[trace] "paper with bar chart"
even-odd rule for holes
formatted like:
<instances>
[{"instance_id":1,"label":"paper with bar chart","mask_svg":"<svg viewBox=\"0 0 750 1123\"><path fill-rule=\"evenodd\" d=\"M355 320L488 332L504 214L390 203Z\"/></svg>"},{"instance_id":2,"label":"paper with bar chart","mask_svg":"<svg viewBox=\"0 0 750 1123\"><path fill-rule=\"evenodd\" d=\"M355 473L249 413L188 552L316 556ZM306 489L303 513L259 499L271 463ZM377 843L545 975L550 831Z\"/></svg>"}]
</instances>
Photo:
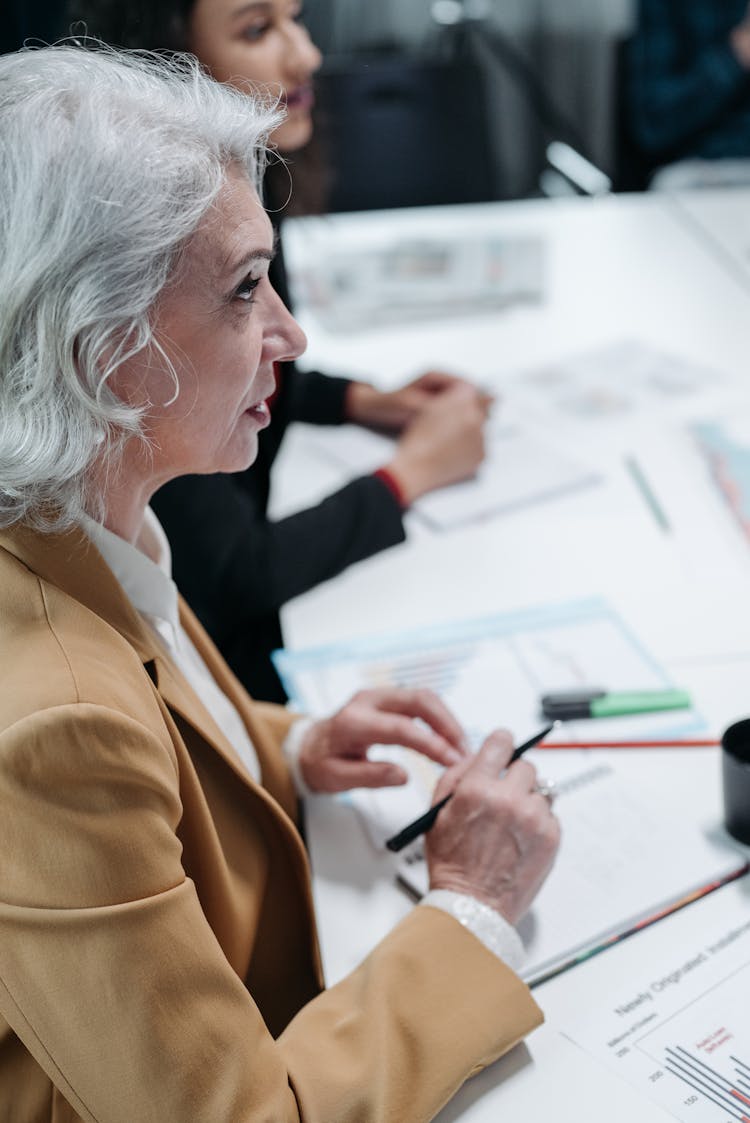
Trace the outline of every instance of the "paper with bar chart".
<instances>
[{"instance_id":1,"label":"paper with bar chart","mask_svg":"<svg viewBox=\"0 0 750 1123\"><path fill-rule=\"evenodd\" d=\"M665 774L652 762L646 776L633 774L623 756L578 750L547 752L534 750L527 756L558 788L557 812L563 827L563 842L554 868L520 930L528 958L523 977L535 983L575 964L640 925L735 874L745 860L725 839L715 837L714 824L690 822L684 816L685 794L693 787L696 807L715 767L713 757L681 771L680 785L674 785L670 761ZM457 715L475 746L499 723L510 728L519 744L544 724L539 712L539 696L547 691L604 682L611 689L658 688L669 684L663 671L605 601L595 600L535 609L398 636L359 641L311 651L277 653L275 659L291 696L313 714L329 713L361 688L390 685L429 687L441 695ZM401 748L377 747L370 755L397 761L409 769L410 779L404 787L353 791L349 796L376 847L429 808L438 768L425 758ZM679 735L702 728L698 713L686 711L567 723L558 735L560 742ZM402 853L395 874L418 895L427 889L427 867L418 845Z\"/></svg>"},{"instance_id":2,"label":"paper with bar chart","mask_svg":"<svg viewBox=\"0 0 750 1123\"><path fill-rule=\"evenodd\" d=\"M539 708L542 693L598 685L609 691L658 690L673 686L664 671L609 603L598 597L580 601L530 607L510 613L447 623L409 632L364 638L312 649L274 652L274 661L291 698L309 713L325 714L346 701L358 689L385 685L432 688L454 711L475 744L501 722L522 742L544 722ZM620 718L567 722L558 735L560 740L580 741L653 738L689 735L703 729L703 721L693 709Z\"/></svg>"},{"instance_id":3,"label":"paper with bar chart","mask_svg":"<svg viewBox=\"0 0 750 1123\"><path fill-rule=\"evenodd\" d=\"M609 690L658 689L672 685L662 669L606 601L594 598L584 601L530 608L512 613L442 625L408 633L367 638L316 649L274 652L274 661L291 698L310 714L326 715L345 702L359 689L382 686L427 687L438 693L460 720L473 747L500 724L511 730L519 744L545 723L540 710L540 696L552 691L600 685ZM427 808L437 777L436 765L404 749L377 748L370 755L396 759L410 771L410 783L400 790L359 792L353 797L377 845ZM702 732L705 726L694 709L610 719L569 721L551 738L563 742L681 737ZM557 772L568 767L559 757L545 766Z\"/></svg>"},{"instance_id":4,"label":"paper with bar chart","mask_svg":"<svg viewBox=\"0 0 750 1123\"><path fill-rule=\"evenodd\" d=\"M620 944L606 958L589 964L584 1002L573 975L556 980L550 1003L562 1033L685 1123L750 1123L750 885L746 876L640 936L637 941Z\"/></svg>"}]
</instances>

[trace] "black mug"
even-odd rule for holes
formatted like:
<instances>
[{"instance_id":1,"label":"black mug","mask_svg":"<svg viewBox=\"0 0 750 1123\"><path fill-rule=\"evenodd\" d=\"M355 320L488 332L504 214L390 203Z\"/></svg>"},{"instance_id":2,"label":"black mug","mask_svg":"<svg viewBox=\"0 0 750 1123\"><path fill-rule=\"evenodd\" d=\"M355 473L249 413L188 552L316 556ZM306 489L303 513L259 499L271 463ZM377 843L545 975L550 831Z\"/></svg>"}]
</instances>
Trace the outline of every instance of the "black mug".
<instances>
[{"instance_id":1,"label":"black mug","mask_svg":"<svg viewBox=\"0 0 750 1123\"><path fill-rule=\"evenodd\" d=\"M721 737L724 814L724 822L727 830L734 838L743 843L750 844L750 718L738 721L727 728Z\"/></svg>"}]
</instances>

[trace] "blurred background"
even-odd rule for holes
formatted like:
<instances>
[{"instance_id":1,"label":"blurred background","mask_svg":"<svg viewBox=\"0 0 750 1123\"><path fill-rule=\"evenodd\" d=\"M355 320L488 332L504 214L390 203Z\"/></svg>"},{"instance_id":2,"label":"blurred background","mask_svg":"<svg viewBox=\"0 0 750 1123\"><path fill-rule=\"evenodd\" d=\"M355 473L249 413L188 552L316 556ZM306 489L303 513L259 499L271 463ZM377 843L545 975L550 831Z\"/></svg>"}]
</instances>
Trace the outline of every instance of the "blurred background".
<instances>
[{"instance_id":1,"label":"blurred background","mask_svg":"<svg viewBox=\"0 0 750 1123\"><path fill-rule=\"evenodd\" d=\"M546 145L553 139L575 140L587 157L610 174L617 175L619 92L622 76L619 70L624 45L634 28L636 0L489 0L462 4L424 0L381 0L377 5L359 0L316 0L306 8L307 23L326 56L325 74L335 76L337 71L349 74L353 88L368 80L364 67L351 66L354 59L368 57L372 86L376 85L376 73L390 59L401 56L405 66L430 59L461 59L475 72L481 95L472 93L470 79L454 72L454 91L445 94L447 101L459 95L454 117L470 117L475 130L471 145L475 154L479 135L486 130L490 182L477 185L480 194L496 198L518 198L538 193ZM466 138L458 131L451 137L455 163L465 160ZM376 90L370 89L375 117L386 115ZM429 74L422 75L424 103L431 104Z\"/></svg>"},{"instance_id":2,"label":"blurred background","mask_svg":"<svg viewBox=\"0 0 750 1123\"><path fill-rule=\"evenodd\" d=\"M376 0L308 0L303 17L326 59L319 81L319 135L326 172L326 210L343 210L528 197L545 194L643 189L659 161L634 142L628 103L629 50L639 19L639 0ZM2 50L13 50L27 39L53 40L66 31L62 0L6 0L11 9L2 26ZM599 177L566 150L552 149L564 169L550 167L548 145L564 141L608 178ZM315 209L300 198L297 209Z\"/></svg>"}]
</instances>

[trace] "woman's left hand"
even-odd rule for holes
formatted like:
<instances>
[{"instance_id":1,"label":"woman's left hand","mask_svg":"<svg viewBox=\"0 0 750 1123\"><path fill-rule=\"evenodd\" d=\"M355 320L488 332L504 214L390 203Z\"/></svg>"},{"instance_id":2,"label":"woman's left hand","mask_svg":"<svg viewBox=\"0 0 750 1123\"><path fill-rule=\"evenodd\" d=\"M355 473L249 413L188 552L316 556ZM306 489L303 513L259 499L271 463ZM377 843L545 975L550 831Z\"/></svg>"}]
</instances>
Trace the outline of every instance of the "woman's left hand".
<instances>
[{"instance_id":1,"label":"woman's left hand","mask_svg":"<svg viewBox=\"0 0 750 1123\"><path fill-rule=\"evenodd\" d=\"M470 385L466 380L446 372L431 370L396 390L387 392L381 391L369 384L355 381L350 384L347 399L347 416L350 421L372 429L399 432L417 417L427 405L435 400L436 396L458 385ZM477 396L487 413L492 402L492 397L475 387Z\"/></svg>"},{"instance_id":2,"label":"woman's left hand","mask_svg":"<svg viewBox=\"0 0 750 1123\"><path fill-rule=\"evenodd\" d=\"M360 691L340 710L331 717L314 723L305 735L299 754L299 765L305 781L311 791L333 793L360 787L374 788L404 784L408 778L406 771L394 763L368 760L368 748L375 744L398 745L412 749L445 766L456 764L468 754L461 726L433 691L417 689L384 688Z\"/></svg>"}]
</instances>

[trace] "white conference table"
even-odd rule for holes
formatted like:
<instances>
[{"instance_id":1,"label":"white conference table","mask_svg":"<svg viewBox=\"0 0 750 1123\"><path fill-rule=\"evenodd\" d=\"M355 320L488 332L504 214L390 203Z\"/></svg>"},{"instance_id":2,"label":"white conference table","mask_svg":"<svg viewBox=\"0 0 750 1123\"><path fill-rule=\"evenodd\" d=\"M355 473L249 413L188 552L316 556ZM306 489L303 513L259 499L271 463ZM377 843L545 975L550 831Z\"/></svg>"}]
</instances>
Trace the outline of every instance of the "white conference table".
<instances>
[{"instance_id":1,"label":"white conference table","mask_svg":"<svg viewBox=\"0 0 750 1123\"><path fill-rule=\"evenodd\" d=\"M723 189L700 189L676 192L670 196L676 212L688 228L703 242L707 249L723 267L731 273L743 287L750 288L750 187L738 187Z\"/></svg>"},{"instance_id":2,"label":"white conference table","mask_svg":"<svg viewBox=\"0 0 750 1123\"><path fill-rule=\"evenodd\" d=\"M357 375L391 387L431 365L468 373L511 403L515 373L630 338L717 373L690 400L599 427L552 419L554 433L601 471L604 483L456 530L436 534L409 515L407 543L360 564L287 606L282 615L287 646L295 649L598 594L613 603L673 678L689 689L715 732L750 711L750 545L718 500L683 426L693 417L750 410L744 368L750 329L750 291L697 231L675 200L665 196L624 196L595 200L545 201L296 220L285 237L285 252L292 272L339 246L373 245L398 233L537 234L547 245L545 299L474 317L457 317L346 334L326 332L304 305L296 310L310 342L305 362L314 367ZM547 1114L558 1120L662 1120L672 1117L646 1093L619 1079L564 1035L572 1004L570 984L557 979L536 990L548 1022L503 1060L464 1087L439 1120L536 1122ZM394 884L391 858L373 849L351 808L332 799L319 799L308 808L310 843L325 968L329 982L341 978L411 906ZM626 768L644 768L684 786L686 811L722 823L718 750L691 749L633 753ZM312 433L300 425L290 433L278 465L271 510L278 515L310 502L343 481L342 471L321 458ZM618 975L618 948L575 968L576 1001L585 1001L589 979ZM624 455L635 454L668 517L668 530L657 522L624 466ZM685 914L694 925L706 901L655 926L680 938ZM649 953L651 935L644 931L627 943Z\"/></svg>"}]
</instances>

